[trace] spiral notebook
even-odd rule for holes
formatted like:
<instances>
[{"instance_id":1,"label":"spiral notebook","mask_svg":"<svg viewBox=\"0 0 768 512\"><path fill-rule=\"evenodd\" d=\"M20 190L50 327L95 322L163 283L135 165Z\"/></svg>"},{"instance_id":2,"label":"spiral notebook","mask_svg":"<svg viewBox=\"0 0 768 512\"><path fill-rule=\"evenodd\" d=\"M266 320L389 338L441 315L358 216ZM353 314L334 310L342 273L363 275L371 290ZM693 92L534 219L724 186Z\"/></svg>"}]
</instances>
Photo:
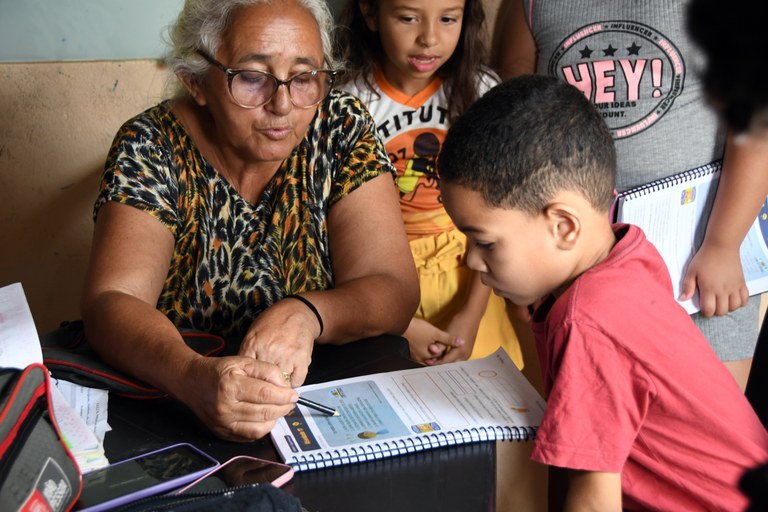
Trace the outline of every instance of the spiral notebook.
<instances>
[{"instance_id":1,"label":"spiral notebook","mask_svg":"<svg viewBox=\"0 0 768 512\"><path fill-rule=\"evenodd\" d=\"M717 189L722 164L718 161L625 191L617 196L614 211L614 221L639 225L648 239L655 245L667 265L673 285L674 298L679 297L683 278L688 264L703 240L708 219ZM758 215L741 245L740 256L745 279L750 296L768 291L768 246L765 241L768 230L768 203L764 202ZM698 296L690 300L678 302L690 313L699 311Z\"/></svg>"},{"instance_id":2,"label":"spiral notebook","mask_svg":"<svg viewBox=\"0 0 768 512\"><path fill-rule=\"evenodd\" d=\"M504 351L500 350L482 359L370 375L299 387L301 396L335 409L340 413L336 418L301 406L279 421L270 434L280 457L297 471L316 469L402 455L413 452L452 445L499 440L532 440L544 413L545 402Z\"/></svg>"}]
</instances>

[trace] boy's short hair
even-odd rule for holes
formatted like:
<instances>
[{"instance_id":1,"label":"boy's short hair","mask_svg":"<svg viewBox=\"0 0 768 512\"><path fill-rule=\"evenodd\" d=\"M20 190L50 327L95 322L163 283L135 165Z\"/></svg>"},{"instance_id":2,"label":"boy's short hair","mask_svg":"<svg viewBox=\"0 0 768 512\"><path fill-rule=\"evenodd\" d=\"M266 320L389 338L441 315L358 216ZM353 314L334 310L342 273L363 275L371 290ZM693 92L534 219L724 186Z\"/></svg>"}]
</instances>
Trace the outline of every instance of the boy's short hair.
<instances>
[{"instance_id":1,"label":"boy's short hair","mask_svg":"<svg viewBox=\"0 0 768 512\"><path fill-rule=\"evenodd\" d=\"M438 158L438 170L441 181L461 185L481 193L488 204L495 207L516 208L532 214L540 213L560 189L578 191L598 210L610 210L615 186L616 162L615 149L609 130L597 111L579 90L553 77L528 75L516 78L494 87L468 109L450 128Z\"/></svg>"}]
</instances>

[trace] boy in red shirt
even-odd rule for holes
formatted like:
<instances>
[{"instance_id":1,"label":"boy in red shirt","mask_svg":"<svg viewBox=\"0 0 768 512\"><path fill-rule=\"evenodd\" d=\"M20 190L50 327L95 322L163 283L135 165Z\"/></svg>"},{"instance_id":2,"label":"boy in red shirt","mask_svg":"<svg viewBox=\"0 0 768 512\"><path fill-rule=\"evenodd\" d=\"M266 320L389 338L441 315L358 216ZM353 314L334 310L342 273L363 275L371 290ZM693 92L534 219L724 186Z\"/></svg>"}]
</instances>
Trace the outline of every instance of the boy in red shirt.
<instances>
[{"instance_id":1,"label":"boy in red shirt","mask_svg":"<svg viewBox=\"0 0 768 512\"><path fill-rule=\"evenodd\" d=\"M518 306L539 305L532 318L548 404L536 438L532 459L567 471L565 491L559 494L568 510L742 510L748 503L736 485L744 471L768 460L768 435L738 386L682 307L675 302L668 272L658 252L637 226L610 224L609 215L615 180L615 155L612 139L598 112L578 90L551 77L524 76L495 87L469 109L451 128L439 157L442 196L447 212L469 240L468 265L481 274L483 282Z\"/></svg>"}]
</instances>

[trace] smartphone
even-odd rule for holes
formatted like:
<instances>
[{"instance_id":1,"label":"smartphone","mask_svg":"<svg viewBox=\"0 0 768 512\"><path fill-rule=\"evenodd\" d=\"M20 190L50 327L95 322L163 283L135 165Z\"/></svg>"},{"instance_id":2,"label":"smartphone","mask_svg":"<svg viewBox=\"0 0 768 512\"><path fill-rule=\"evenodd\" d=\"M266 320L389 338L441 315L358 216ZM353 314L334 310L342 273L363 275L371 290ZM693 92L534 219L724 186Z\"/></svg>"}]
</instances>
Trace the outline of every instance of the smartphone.
<instances>
[{"instance_id":1,"label":"smartphone","mask_svg":"<svg viewBox=\"0 0 768 512\"><path fill-rule=\"evenodd\" d=\"M96 512L113 508L152 495L176 489L198 478L219 465L218 461L190 444L182 443L173 445L101 468L82 475L82 493L74 509L80 511Z\"/></svg>"},{"instance_id":2,"label":"smartphone","mask_svg":"<svg viewBox=\"0 0 768 512\"><path fill-rule=\"evenodd\" d=\"M258 484L269 483L277 487L281 486L293 477L294 471L291 466L280 463L247 456L236 456L212 470L194 482L179 490L175 493L206 492L224 488L250 484Z\"/></svg>"}]
</instances>

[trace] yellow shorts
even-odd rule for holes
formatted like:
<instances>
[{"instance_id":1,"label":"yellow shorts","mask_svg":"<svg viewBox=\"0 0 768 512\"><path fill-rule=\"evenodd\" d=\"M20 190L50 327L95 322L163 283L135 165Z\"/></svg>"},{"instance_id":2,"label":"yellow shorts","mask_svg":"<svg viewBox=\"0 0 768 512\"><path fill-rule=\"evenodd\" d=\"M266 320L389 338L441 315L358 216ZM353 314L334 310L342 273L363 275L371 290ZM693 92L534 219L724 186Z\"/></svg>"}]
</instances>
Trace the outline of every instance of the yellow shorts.
<instances>
[{"instance_id":1,"label":"yellow shorts","mask_svg":"<svg viewBox=\"0 0 768 512\"><path fill-rule=\"evenodd\" d=\"M444 330L455 313L465 305L472 272L465 264L466 238L459 230L455 229L438 235L411 240L410 246L416 264L421 290L421 301L414 317L426 320L437 327ZM503 347L507 353L519 368L523 368L523 357L518 339L506 310L505 300L491 292L485 313L481 320L471 356L472 359L480 358L495 352L498 347Z\"/></svg>"}]
</instances>

